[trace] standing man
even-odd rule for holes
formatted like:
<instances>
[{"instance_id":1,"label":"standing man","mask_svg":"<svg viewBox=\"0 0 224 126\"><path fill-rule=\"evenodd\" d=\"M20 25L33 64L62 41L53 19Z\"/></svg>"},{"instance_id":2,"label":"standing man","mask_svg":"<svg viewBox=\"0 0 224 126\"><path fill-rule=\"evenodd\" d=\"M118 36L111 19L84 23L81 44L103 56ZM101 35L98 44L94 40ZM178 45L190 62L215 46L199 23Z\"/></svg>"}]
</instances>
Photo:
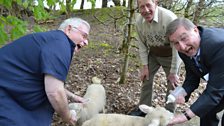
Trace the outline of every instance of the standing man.
<instances>
[{"instance_id":1,"label":"standing man","mask_svg":"<svg viewBox=\"0 0 224 126\"><path fill-rule=\"evenodd\" d=\"M181 61L178 55L176 50L170 46L169 42L165 38L165 33L167 25L176 18L176 15L172 12L164 8L157 6L157 0L137 0L138 4L138 8L140 12L140 14L136 16L136 27L138 35L139 40L138 42L140 58L142 62L143 66L140 79L143 81L141 92L140 100L139 104L145 104L151 106L153 90L153 80L156 73L161 66L166 74L168 80L167 87L167 91L166 95L168 95L170 90L171 90L179 83L179 78L177 74ZM146 115L137 108L136 109L128 114L130 115L142 116ZM169 104L165 107L169 110L173 112L175 108L175 104Z\"/></svg>"},{"instance_id":2,"label":"standing man","mask_svg":"<svg viewBox=\"0 0 224 126\"><path fill-rule=\"evenodd\" d=\"M200 117L200 126L218 126L219 120L216 114L224 109L224 52L224 29L214 28L210 28L198 27L194 25L191 21L185 18L178 18L168 25L166 35L171 43L173 44L178 51L180 56L185 64L186 74L185 80L183 86L187 94L186 96L178 96L176 103L182 104L189 99L190 96L193 91L198 88L200 82L200 78L204 78L205 74L208 78L207 85L205 90L203 92L193 104L182 114L175 115L175 117L169 122L170 126L187 121L194 117L196 115ZM224 117L222 114L222 121L221 125L224 126Z\"/></svg>"},{"instance_id":3,"label":"standing man","mask_svg":"<svg viewBox=\"0 0 224 126\"><path fill-rule=\"evenodd\" d=\"M63 120L69 123L74 124L77 118L69 111L67 98L79 102L84 102L84 99L75 95L64 88L64 84L72 58L74 50L77 51L88 44L88 40L87 40L90 29L90 25L85 21L79 18L71 18L66 20L60 25L59 30L54 30L46 32L35 33L24 36L1 48L0 49L0 126L47 126L51 125L52 117L55 110L60 115Z\"/></svg>"}]
</instances>

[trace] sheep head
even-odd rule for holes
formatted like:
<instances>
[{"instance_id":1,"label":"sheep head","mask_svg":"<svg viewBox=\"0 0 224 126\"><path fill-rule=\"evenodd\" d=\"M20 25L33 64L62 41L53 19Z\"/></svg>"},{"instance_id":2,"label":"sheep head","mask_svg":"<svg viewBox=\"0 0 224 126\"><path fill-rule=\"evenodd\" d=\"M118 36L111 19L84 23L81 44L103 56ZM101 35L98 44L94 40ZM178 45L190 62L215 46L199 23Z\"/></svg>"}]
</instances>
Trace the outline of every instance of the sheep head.
<instances>
[{"instance_id":1,"label":"sheep head","mask_svg":"<svg viewBox=\"0 0 224 126\"><path fill-rule=\"evenodd\" d=\"M77 115L76 119L77 117L77 121L81 116L81 112L83 108L83 104L81 103L69 103L69 110L75 110L75 111Z\"/></svg>"},{"instance_id":2,"label":"sheep head","mask_svg":"<svg viewBox=\"0 0 224 126\"><path fill-rule=\"evenodd\" d=\"M147 114L146 117L145 116L147 122L149 122L149 125L147 126L166 126L172 118L173 118L174 114L167 110L163 107L158 107L160 106L154 107L150 107L146 105L140 105L139 108L141 111Z\"/></svg>"},{"instance_id":3,"label":"sheep head","mask_svg":"<svg viewBox=\"0 0 224 126\"><path fill-rule=\"evenodd\" d=\"M92 83L95 84L101 84L101 79L97 78L98 77L93 77L92 79Z\"/></svg>"}]
</instances>

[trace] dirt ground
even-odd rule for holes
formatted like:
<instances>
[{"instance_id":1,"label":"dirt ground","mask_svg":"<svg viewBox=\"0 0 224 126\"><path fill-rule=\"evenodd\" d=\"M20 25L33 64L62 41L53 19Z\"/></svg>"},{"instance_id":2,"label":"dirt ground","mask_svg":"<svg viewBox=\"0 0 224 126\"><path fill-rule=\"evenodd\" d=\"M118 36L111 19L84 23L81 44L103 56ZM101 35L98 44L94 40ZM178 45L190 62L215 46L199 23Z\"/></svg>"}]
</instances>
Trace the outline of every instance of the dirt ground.
<instances>
[{"instance_id":1,"label":"dirt ground","mask_svg":"<svg viewBox=\"0 0 224 126\"><path fill-rule=\"evenodd\" d=\"M106 113L119 113L126 114L130 111L137 106L140 96L141 82L139 78L139 72L141 67L140 62L138 57L138 53L136 48L131 48L131 56L127 76L127 80L125 84L118 84L123 61L124 57L122 53L119 52L119 47L123 39L123 35L121 32L122 27L115 28L113 21L114 19L107 20L105 24L100 23L99 21L94 18L94 14L84 15L81 12L74 15L80 17L87 20L91 25L91 32L89 38L89 46L85 48L78 53L74 55L69 74L66 83L66 88L78 95L83 96L87 87L91 82L92 77L96 76L102 80L102 85L105 87L107 96L106 107ZM160 69L158 73L156 74L154 84L154 95L153 105L157 105L164 106L165 99L166 83L165 73ZM192 96L191 100L183 106L179 106L177 111L183 110L193 103L205 86L202 84L200 89L196 91ZM52 126L70 126L64 122L55 114ZM198 118L194 118L186 123L179 125L180 126L199 126L199 122ZM181 83L184 79L184 71L183 66L180 71L180 77ZM134 41L132 44L134 45Z\"/></svg>"}]
</instances>

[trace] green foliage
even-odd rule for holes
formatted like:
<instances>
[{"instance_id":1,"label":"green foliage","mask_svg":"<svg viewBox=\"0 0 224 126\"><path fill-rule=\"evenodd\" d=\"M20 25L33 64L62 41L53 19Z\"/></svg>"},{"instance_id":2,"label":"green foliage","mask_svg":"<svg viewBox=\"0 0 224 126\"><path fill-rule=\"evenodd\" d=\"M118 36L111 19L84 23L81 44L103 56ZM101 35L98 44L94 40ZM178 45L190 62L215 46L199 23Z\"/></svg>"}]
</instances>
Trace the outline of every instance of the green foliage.
<instances>
[{"instance_id":1,"label":"green foliage","mask_svg":"<svg viewBox=\"0 0 224 126\"><path fill-rule=\"evenodd\" d=\"M11 8L11 4L13 0L0 0L0 4L6 7L7 8Z\"/></svg>"},{"instance_id":2,"label":"green foliage","mask_svg":"<svg viewBox=\"0 0 224 126\"><path fill-rule=\"evenodd\" d=\"M7 16L0 15L0 44L5 44L6 41L11 41L16 39L22 36L27 33L27 31L28 23L22 19L19 19L22 17L16 17L13 15L11 15L14 8L12 8L12 2L16 2L19 8L23 8L20 10L27 9L28 9L33 12L34 17L36 21L43 20L45 21L46 20L53 17L50 16L50 14L44 8L43 0L38 0L38 6L34 5L34 2L29 0L25 0L23 3L22 0L0 0L0 5L4 7L3 9L7 9L5 11L7 15ZM39 32L45 30L39 26L35 25L33 29L34 32ZM48 0L50 4L54 4L52 3L57 1L59 0Z\"/></svg>"},{"instance_id":3,"label":"green foliage","mask_svg":"<svg viewBox=\"0 0 224 126\"><path fill-rule=\"evenodd\" d=\"M97 47L96 42L91 42L93 41L90 42L89 40L88 46L85 48L89 48L94 49Z\"/></svg>"},{"instance_id":4,"label":"green foliage","mask_svg":"<svg viewBox=\"0 0 224 126\"><path fill-rule=\"evenodd\" d=\"M4 29L4 25L2 24L0 24L0 34L1 32L0 37L0 45L6 44L4 43L8 40L8 36Z\"/></svg>"},{"instance_id":5,"label":"green foliage","mask_svg":"<svg viewBox=\"0 0 224 126\"><path fill-rule=\"evenodd\" d=\"M12 40L16 39L25 34L27 29L26 26L27 28L27 22L21 20L16 17L12 16L8 15L10 16L4 17L2 16L0 17L1 21L1 26L0 30L1 36L1 42L2 42L1 44L5 43L4 42L9 40L8 38L9 36L10 40ZM10 31L7 32L6 30L9 30L6 28L10 28Z\"/></svg>"},{"instance_id":6,"label":"green foliage","mask_svg":"<svg viewBox=\"0 0 224 126\"><path fill-rule=\"evenodd\" d=\"M34 25L33 30L35 32L39 32L46 31L46 29L38 25Z\"/></svg>"},{"instance_id":7,"label":"green foliage","mask_svg":"<svg viewBox=\"0 0 224 126\"><path fill-rule=\"evenodd\" d=\"M100 45L99 46L106 49L111 49L113 47L107 43L100 43Z\"/></svg>"},{"instance_id":8,"label":"green foliage","mask_svg":"<svg viewBox=\"0 0 224 126\"><path fill-rule=\"evenodd\" d=\"M54 0L57 1L58 1L60 10L59 9L60 13L62 13L67 12L73 10L75 3L76 5L77 0L70 0L70 2L68 6L67 4L68 8L66 6L64 2L65 1L58 0ZM47 0L47 1L48 1L49 0ZM50 0L50 1L51 1L52 0ZM55 3L54 4L55 6ZM70 10L67 10L68 9Z\"/></svg>"},{"instance_id":9,"label":"green foliage","mask_svg":"<svg viewBox=\"0 0 224 126\"><path fill-rule=\"evenodd\" d=\"M66 12L66 7L64 3L63 2L62 0L60 3L59 1L60 11L61 12Z\"/></svg>"},{"instance_id":10,"label":"green foliage","mask_svg":"<svg viewBox=\"0 0 224 126\"><path fill-rule=\"evenodd\" d=\"M74 6L75 5L77 0L73 0L71 1L71 5L72 9L71 7L72 11Z\"/></svg>"},{"instance_id":11,"label":"green foliage","mask_svg":"<svg viewBox=\"0 0 224 126\"><path fill-rule=\"evenodd\" d=\"M22 3L22 5L24 8L28 8L29 6L29 1L26 1Z\"/></svg>"},{"instance_id":12,"label":"green foliage","mask_svg":"<svg viewBox=\"0 0 224 126\"><path fill-rule=\"evenodd\" d=\"M36 20L40 20L44 19L44 20L48 18L49 14L45 12L43 8L39 6L35 6L33 12L34 10L34 16Z\"/></svg>"},{"instance_id":13,"label":"green foliage","mask_svg":"<svg viewBox=\"0 0 224 126\"><path fill-rule=\"evenodd\" d=\"M96 0L88 0L86 1L91 2L92 6L92 8L96 8L95 7Z\"/></svg>"},{"instance_id":14,"label":"green foliage","mask_svg":"<svg viewBox=\"0 0 224 126\"><path fill-rule=\"evenodd\" d=\"M11 31L11 40L14 40L20 37L26 33L26 30L23 28L25 27L23 27L21 25L14 27Z\"/></svg>"},{"instance_id":15,"label":"green foliage","mask_svg":"<svg viewBox=\"0 0 224 126\"><path fill-rule=\"evenodd\" d=\"M49 13L47 12L46 11L44 8L43 0L38 0L38 6L34 6L33 13L34 11L34 16L37 21L40 20L45 20L50 18L48 17L51 17Z\"/></svg>"},{"instance_id":16,"label":"green foliage","mask_svg":"<svg viewBox=\"0 0 224 126\"><path fill-rule=\"evenodd\" d=\"M58 0L48 0L46 1L48 6L53 6L58 2L60 1Z\"/></svg>"},{"instance_id":17,"label":"green foliage","mask_svg":"<svg viewBox=\"0 0 224 126\"><path fill-rule=\"evenodd\" d=\"M103 42L91 42L93 41L89 42L88 46L87 47L87 48L96 49L101 49L105 50L109 49L109 50L113 48L113 46L107 43Z\"/></svg>"},{"instance_id":18,"label":"green foliage","mask_svg":"<svg viewBox=\"0 0 224 126\"><path fill-rule=\"evenodd\" d=\"M224 5L217 5L217 6L210 8L207 9L203 11L203 14L207 14L204 18L204 19L205 20L201 20L201 24L203 25L210 26L220 27L224 27L224 18L223 13L224 15L224 11L223 9ZM204 24L203 22L204 21Z\"/></svg>"}]
</instances>

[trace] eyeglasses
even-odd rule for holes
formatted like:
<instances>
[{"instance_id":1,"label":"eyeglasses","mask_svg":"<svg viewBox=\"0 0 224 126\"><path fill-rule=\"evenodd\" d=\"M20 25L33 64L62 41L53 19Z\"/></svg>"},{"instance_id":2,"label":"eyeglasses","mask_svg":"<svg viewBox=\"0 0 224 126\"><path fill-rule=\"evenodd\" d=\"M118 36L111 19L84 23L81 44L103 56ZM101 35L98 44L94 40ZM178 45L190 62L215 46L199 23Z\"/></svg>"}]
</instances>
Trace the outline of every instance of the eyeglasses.
<instances>
[{"instance_id":1,"label":"eyeglasses","mask_svg":"<svg viewBox=\"0 0 224 126\"><path fill-rule=\"evenodd\" d=\"M82 35L84 39L88 39L88 34L85 32L81 30L76 27L72 26L74 27L71 27L79 31Z\"/></svg>"}]
</instances>

